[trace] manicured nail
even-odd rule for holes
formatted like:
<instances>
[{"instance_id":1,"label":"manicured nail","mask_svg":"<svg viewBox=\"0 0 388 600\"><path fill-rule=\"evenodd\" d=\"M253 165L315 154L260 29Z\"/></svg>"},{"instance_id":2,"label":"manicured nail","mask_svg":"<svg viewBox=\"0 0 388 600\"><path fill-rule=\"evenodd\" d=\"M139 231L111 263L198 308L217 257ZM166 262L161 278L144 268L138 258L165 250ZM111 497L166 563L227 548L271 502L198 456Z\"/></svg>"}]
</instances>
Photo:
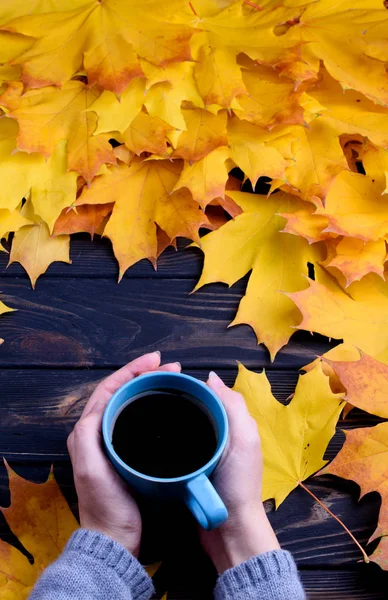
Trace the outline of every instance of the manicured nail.
<instances>
[{"instance_id":1,"label":"manicured nail","mask_svg":"<svg viewBox=\"0 0 388 600\"><path fill-rule=\"evenodd\" d=\"M158 350L153 352L159 356L160 359L161 355L161 352Z\"/></svg>"},{"instance_id":2,"label":"manicured nail","mask_svg":"<svg viewBox=\"0 0 388 600\"><path fill-rule=\"evenodd\" d=\"M210 371L209 374L209 381L216 383L220 383L221 381L220 377L213 371Z\"/></svg>"}]
</instances>

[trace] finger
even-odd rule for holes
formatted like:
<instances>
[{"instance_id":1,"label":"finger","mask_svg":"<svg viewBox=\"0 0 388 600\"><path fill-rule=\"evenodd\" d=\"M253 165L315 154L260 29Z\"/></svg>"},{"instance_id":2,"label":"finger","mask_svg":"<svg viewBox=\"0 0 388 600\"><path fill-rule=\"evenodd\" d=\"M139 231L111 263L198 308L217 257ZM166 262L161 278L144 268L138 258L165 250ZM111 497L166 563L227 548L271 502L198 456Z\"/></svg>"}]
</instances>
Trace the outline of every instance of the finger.
<instances>
[{"instance_id":1,"label":"finger","mask_svg":"<svg viewBox=\"0 0 388 600\"><path fill-rule=\"evenodd\" d=\"M101 443L100 426L100 417L97 413L92 413L77 423L74 430L71 446L74 459L73 469L76 477L94 479L101 477L108 461L104 454Z\"/></svg>"},{"instance_id":2,"label":"finger","mask_svg":"<svg viewBox=\"0 0 388 600\"><path fill-rule=\"evenodd\" d=\"M244 399L242 395L234 391L227 387L216 373L210 371L207 384L217 395L220 399L227 413L231 433L243 431L247 424L251 422L251 417Z\"/></svg>"},{"instance_id":3,"label":"finger","mask_svg":"<svg viewBox=\"0 0 388 600\"><path fill-rule=\"evenodd\" d=\"M89 406L87 412L85 409L81 416L83 418L92 412L100 414L101 418L107 404L112 396L112 394L99 397L91 406ZM177 362L173 363L169 363L160 366L153 370L159 371L170 372L180 372L181 368L180 363ZM148 369L145 373L150 372ZM138 375L142 374L142 372L139 372Z\"/></svg>"},{"instance_id":4,"label":"finger","mask_svg":"<svg viewBox=\"0 0 388 600\"><path fill-rule=\"evenodd\" d=\"M152 371L158 368L160 364L160 352L153 352L142 356L129 363L102 381L96 388L92 394L81 415L82 418L88 415L92 410L96 410L102 412L112 395L123 385L138 375L145 372Z\"/></svg>"},{"instance_id":5,"label":"finger","mask_svg":"<svg viewBox=\"0 0 388 600\"><path fill-rule=\"evenodd\" d=\"M179 362L176 362L172 363L168 363L157 368L156 371L173 372L181 372L181 365Z\"/></svg>"}]
</instances>

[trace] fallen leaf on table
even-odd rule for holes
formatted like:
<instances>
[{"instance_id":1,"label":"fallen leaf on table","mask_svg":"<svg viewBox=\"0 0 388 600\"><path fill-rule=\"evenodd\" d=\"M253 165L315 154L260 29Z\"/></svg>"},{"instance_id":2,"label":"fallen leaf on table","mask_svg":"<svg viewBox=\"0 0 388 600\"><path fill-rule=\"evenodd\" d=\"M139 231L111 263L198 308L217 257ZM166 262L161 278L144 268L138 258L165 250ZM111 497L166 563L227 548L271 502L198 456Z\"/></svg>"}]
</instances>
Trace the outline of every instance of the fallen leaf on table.
<instances>
[{"instance_id":1,"label":"fallen leaf on table","mask_svg":"<svg viewBox=\"0 0 388 600\"><path fill-rule=\"evenodd\" d=\"M326 119L325 115L316 117L307 128L301 125L283 127L293 138L291 144L291 153L287 158L292 159L286 169L286 176L287 184L300 193L301 197L318 205L325 199L333 181L338 173L349 168L339 140L338 132Z\"/></svg>"},{"instance_id":2,"label":"fallen leaf on table","mask_svg":"<svg viewBox=\"0 0 388 600\"><path fill-rule=\"evenodd\" d=\"M78 528L78 524L59 488L51 472L46 482L42 484L37 484L24 479L18 475L6 464L8 474L11 499L10 507L1 510L11 530L23 546L34 557L34 564L30 563L26 556L13 546L0 539L0 594L2 598L13 600L24 600L28 597L35 582L44 569L59 556L72 533Z\"/></svg>"},{"instance_id":3,"label":"fallen leaf on table","mask_svg":"<svg viewBox=\"0 0 388 600\"><path fill-rule=\"evenodd\" d=\"M0 209L0 240L7 237L10 232L15 232L25 225L29 225L33 222L26 218L16 209L11 212L7 209Z\"/></svg>"},{"instance_id":4,"label":"fallen leaf on table","mask_svg":"<svg viewBox=\"0 0 388 600\"><path fill-rule=\"evenodd\" d=\"M150 62L142 61L142 66L144 73L147 78L147 86L144 95L144 104L150 116L154 117L158 117L174 128L181 131L186 129L186 123L182 111L183 103L191 105L200 108L204 108L204 103L199 93L194 77L194 63L190 62L182 62L170 64L163 68L149 63Z\"/></svg>"},{"instance_id":5,"label":"fallen leaf on table","mask_svg":"<svg viewBox=\"0 0 388 600\"><path fill-rule=\"evenodd\" d=\"M360 357L360 352L355 346L342 343L320 356L310 363L304 366L303 369L306 373L310 371L320 362L323 371L329 378L331 388L334 393L345 393L345 388L338 377L334 370L330 365L331 361L358 361Z\"/></svg>"},{"instance_id":6,"label":"fallen leaf on table","mask_svg":"<svg viewBox=\"0 0 388 600\"><path fill-rule=\"evenodd\" d=\"M78 128L82 127L83 114L99 96L100 92L96 89L90 87L79 81L69 81L61 88L50 86L35 90L29 90L22 95L19 106L7 114L19 123L18 148L30 152L41 152L46 157L50 156L58 142L64 139L69 139Z\"/></svg>"},{"instance_id":7,"label":"fallen leaf on table","mask_svg":"<svg viewBox=\"0 0 388 600\"><path fill-rule=\"evenodd\" d=\"M293 81L284 77L280 78L274 69L245 59L241 61L243 81L246 87L247 93L238 96L239 109L235 108L234 112L239 118L250 122L258 126L270 128L279 123L302 124L304 120L303 109L299 102L302 91L296 91Z\"/></svg>"},{"instance_id":8,"label":"fallen leaf on table","mask_svg":"<svg viewBox=\"0 0 388 600\"><path fill-rule=\"evenodd\" d=\"M155 573L157 572L161 565L161 562L157 562L150 565L147 565L144 567L148 575L152 578Z\"/></svg>"},{"instance_id":9,"label":"fallen leaf on table","mask_svg":"<svg viewBox=\"0 0 388 600\"><path fill-rule=\"evenodd\" d=\"M82 232L86 232L90 234L92 238L98 231L101 224L106 217L112 212L113 204L84 205L79 206L75 209L64 209L59 217L56 221L54 227L54 235L57 236L61 234L65 234L69 235L75 233Z\"/></svg>"},{"instance_id":10,"label":"fallen leaf on table","mask_svg":"<svg viewBox=\"0 0 388 600\"><path fill-rule=\"evenodd\" d=\"M0 315L8 312L12 312L16 309L11 308L7 306L2 302L0 300Z\"/></svg>"},{"instance_id":11,"label":"fallen leaf on table","mask_svg":"<svg viewBox=\"0 0 388 600\"><path fill-rule=\"evenodd\" d=\"M197 34L193 39L192 48L195 43L197 49L193 51L193 56L196 61L194 68L194 74L199 92L206 106L215 105L228 109L233 106L233 100L239 95L248 93L242 78L241 69L236 60L236 51L225 46L212 46L209 42L209 35L205 31Z\"/></svg>"},{"instance_id":12,"label":"fallen leaf on table","mask_svg":"<svg viewBox=\"0 0 388 600\"><path fill-rule=\"evenodd\" d=\"M156 64L163 65L176 61L190 60L191 55L189 42L196 30L188 25L190 12L186 12L186 19L182 0L171 0L166 6L154 1L120 0L110 0L97 4L91 0L65 12L50 12L45 14L21 16L6 25L6 30L37 38L32 46L15 59L15 63L23 66L23 80L28 87L43 87L52 84L61 86L84 66L91 84L97 84L120 95L131 79L142 75L139 56ZM180 22L173 18L177 12L180 17Z\"/></svg>"},{"instance_id":13,"label":"fallen leaf on table","mask_svg":"<svg viewBox=\"0 0 388 600\"><path fill-rule=\"evenodd\" d=\"M346 391L346 399L354 406L367 412L384 418L388 418L388 366L385 364L365 354L361 354L361 356L358 360L349 362L345 361L331 360L326 357L323 360L331 367Z\"/></svg>"},{"instance_id":14,"label":"fallen leaf on table","mask_svg":"<svg viewBox=\"0 0 388 600\"><path fill-rule=\"evenodd\" d=\"M320 0L322 1L309 3L307 7L300 7L300 12L291 24L283 36L285 43L301 45L301 60L313 71L319 72L321 60L332 77L339 81L344 89L352 88L361 92L377 104L388 106L388 81L383 62L373 59L365 53L365 34L370 44L372 40L381 39L386 31L386 11L382 3L372 0L366 4L362 2L356 3L346 0L339 5L331 0ZM362 41L362 43L354 43L356 39Z\"/></svg>"},{"instance_id":15,"label":"fallen leaf on table","mask_svg":"<svg viewBox=\"0 0 388 600\"><path fill-rule=\"evenodd\" d=\"M104 235L111 239L116 257L120 266L120 280L128 267L144 258L148 258L154 265L157 255L156 224L173 240L177 235L200 241L198 231L200 227L209 223L205 215L187 190L172 191L180 175L182 166L181 161L147 161L135 160L128 166L123 163L111 168L107 173L96 178L89 188L84 189L76 205L115 203L112 214L104 230Z\"/></svg>"},{"instance_id":16,"label":"fallen leaf on table","mask_svg":"<svg viewBox=\"0 0 388 600\"><path fill-rule=\"evenodd\" d=\"M388 283L373 273L366 276L361 281L352 283L345 291L338 282L320 267L315 265L316 280L308 280L309 288L288 294L289 298L293 300L303 315L303 319L297 328L318 332L331 338L342 339L346 342L359 348L371 356L384 360L384 356L388 356Z\"/></svg>"},{"instance_id":17,"label":"fallen leaf on table","mask_svg":"<svg viewBox=\"0 0 388 600\"><path fill-rule=\"evenodd\" d=\"M323 460L324 453L335 432L335 427L344 404L342 394L335 394L331 391L328 377L323 373L320 363L308 373L300 376L291 402L286 406L277 401L272 394L270 384L264 372L258 374L248 370L240 364L238 376L233 389L241 393L245 399L250 413L256 421L260 433L264 463L262 500L274 498L277 508L282 503L292 490L317 471L327 462Z\"/></svg>"},{"instance_id":18,"label":"fallen leaf on table","mask_svg":"<svg viewBox=\"0 0 388 600\"><path fill-rule=\"evenodd\" d=\"M6 209L12 212L19 206L23 197L27 197L30 191L32 184L40 178L42 168L44 168L45 160L43 155L36 153L28 154L24 152L17 151L17 144L16 139L18 132L18 126L15 121L4 116L0 121L0 178L1 182L0 191L0 209Z\"/></svg>"},{"instance_id":19,"label":"fallen leaf on table","mask_svg":"<svg viewBox=\"0 0 388 600\"><path fill-rule=\"evenodd\" d=\"M224 197L226 183L228 179L228 170L225 163L229 155L229 150L225 147L219 147L211 152L205 157L191 164L186 161L179 179L174 187L174 191L185 187L190 190L193 198L203 209L215 198L220 197Z\"/></svg>"},{"instance_id":20,"label":"fallen leaf on table","mask_svg":"<svg viewBox=\"0 0 388 600\"><path fill-rule=\"evenodd\" d=\"M270 132L266 129L254 125L248 122L240 121L236 118L229 120L228 127L228 135L230 146L231 158L250 180L254 189L260 176L266 176L275 179L286 180L286 167L290 164L290 160L285 158L280 150L276 146L276 138L283 137L277 130Z\"/></svg>"},{"instance_id":21,"label":"fallen leaf on table","mask_svg":"<svg viewBox=\"0 0 388 600\"><path fill-rule=\"evenodd\" d=\"M382 536L388 536L388 428L388 423L382 423L372 427L368 427L344 431L346 437L344 445L332 462L318 474L330 474L355 481L360 487L360 499L366 494L376 490L381 496L382 501L377 528L369 540L370 542ZM375 551L370 558L384 569L388 570L388 545L383 537L383 543Z\"/></svg>"},{"instance_id":22,"label":"fallen leaf on table","mask_svg":"<svg viewBox=\"0 0 388 600\"><path fill-rule=\"evenodd\" d=\"M326 71L322 70L320 80L308 94L327 109L324 114L325 118L337 131L339 135L345 134L366 136L374 143L384 147L388 147L388 136L387 109L379 103L376 103L353 89L344 89L340 82L330 77Z\"/></svg>"},{"instance_id":23,"label":"fallen leaf on table","mask_svg":"<svg viewBox=\"0 0 388 600\"><path fill-rule=\"evenodd\" d=\"M281 216L288 220L283 230L285 232L304 237L310 244L319 241L328 239L334 234L324 231L328 225L328 218L323 215L315 214L315 206L307 206L306 202L306 207L291 213L281 213Z\"/></svg>"},{"instance_id":24,"label":"fallen leaf on table","mask_svg":"<svg viewBox=\"0 0 388 600\"><path fill-rule=\"evenodd\" d=\"M71 264L70 255L70 235L65 235L51 236L48 227L45 222L33 216L34 224L21 227L15 234L13 238L8 266L15 262L19 262L26 271L31 281L32 288L35 288L36 281L47 269L52 262L59 261ZM32 212L28 208L22 212L31 219Z\"/></svg>"},{"instance_id":25,"label":"fallen leaf on table","mask_svg":"<svg viewBox=\"0 0 388 600\"><path fill-rule=\"evenodd\" d=\"M77 185L77 172L67 170L67 155L66 142L63 140L58 144L53 153L42 166L38 176L31 186L31 202L33 206L35 214L43 219L51 234L55 223L64 208L68 207L76 201Z\"/></svg>"},{"instance_id":26,"label":"fallen leaf on table","mask_svg":"<svg viewBox=\"0 0 388 600\"><path fill-rule=\"evenodd\" d=\"M330 221L326 231L359 239L365 242L379 240L387 234L388 228L388 197L383 194L384 189L371 177L357 173L347 172L342 172L336 178L330 188L326 197L325 206L317 209L317 213L327 216Z\"/></svg>"},{"instance_id":27,"label":"fallen leaf on table","mask_svg":"<svg viewBox=\"0 0 388 600\"><path fill-rule=\"evenodd\" d=\"M277 214L298 207L304 203L293 196L280 192L269 197L228 190L228 194L244 211L218 230L207 235L201 239L201 249L205 255L203 271L195 290L211 282L222 282L232 285L252 269L245 295L241 301L235 318L231 325L248 324L254 329L259 343L265 343L269 350L273 360L279 349L287 343L300 319L300 312L283 292L293 289L297 291L306 287L307 262L315 260L318 249L309 245L305 239L282 232L285 220Z\"/></svg>"},{"instance_id":28,"label":"fallen leaf on table","mask_svg":"<svg viewBox=\"0 0 388 600\"><path fill-rule=\"evenodd\" d=\"M198 108L184 109L182 111L186 123L187 131L183 131L178 138L175 150L173 156L179 157L189 161L197 161L209 154L213 150L221 146L228 146L228 141L226 128L227 122L227 115L226 111L219 111L216 116L205 110Z\"/></svg>"},{"instance_id":29,"label":"fallen leaf on table","mask_svg":"<svg viewBox=\"0 0 388 600\"><path fill-rule=\"evenodd\" d=\"M144 152L148 152L163 156L167 156L167 144L168 140L167 135L172 129L171 126L164 122L158 117L152 117L141 111L132 121L128 128L123 133L122 138L127 148L135 154L139 155Z\"/></svg>"},{"instance_id":30,"label":"fallen leaf on table","mask_svg":"<svg viewBox=\"0 0 388 600\"><path fill-rule=\"evenodd\" d=\"M380 239L376 241L366 242L357 238L343 237L338 240L334 240L328 244L328 258L321 263L327 268L336 268L342 273L346 280L346 288L355 281L358 281L370 273L375 273L384 279L384 264L387 259L387 254L386 243L384 239Z\"/></svg>"},{"instance_id":31,"label":"fallen leaf on table","mask_svg":"<svg viewBox=\"0 0 388 600\"><path fill-rule=\"evenodd\" d=\"M88 110L97 114L98 118L97 130L93 133L96 135L102 133L117 131L123 133L138 114L143 106L145 94L145 78L137 78L132 80L121 94L119 99L112 91L104 90L100 96L93 102Z\"/></svg>"}]
</instances>

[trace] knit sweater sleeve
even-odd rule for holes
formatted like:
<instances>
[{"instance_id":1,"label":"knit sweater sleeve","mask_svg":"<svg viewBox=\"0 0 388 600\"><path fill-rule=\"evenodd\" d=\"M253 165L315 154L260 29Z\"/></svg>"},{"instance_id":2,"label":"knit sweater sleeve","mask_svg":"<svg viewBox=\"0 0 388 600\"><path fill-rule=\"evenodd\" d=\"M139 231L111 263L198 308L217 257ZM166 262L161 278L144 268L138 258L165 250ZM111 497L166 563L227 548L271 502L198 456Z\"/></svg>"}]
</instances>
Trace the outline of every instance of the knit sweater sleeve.
<instances>
[{"instance_id":1,"label":"knit sweater sleeve","mask_svg":"<svg viewBox=\"0 0 388 600\"><path fill-rule=\"evenodd\" d=\"M79 529L71 537L61 556L44 571L35 586L28 600L106 600L111 597L117 600L149 600L153 593L153 583L139 562L122 546L108 537L100 533L84 529Z\"/></svg>"},{"instance_id":2,"label":"knit sweater sleeve","mask_svg":"<svg viewBox=\"0 0 388 600\"><path fill-rule=\"evenodd\" d=\"M305 600L305 594L298 573L296 565L290 553L282 550L274 550L252 558L241 564L224 572L218 579L215 590L215 600Z\"/></svg>"}]
</instances>

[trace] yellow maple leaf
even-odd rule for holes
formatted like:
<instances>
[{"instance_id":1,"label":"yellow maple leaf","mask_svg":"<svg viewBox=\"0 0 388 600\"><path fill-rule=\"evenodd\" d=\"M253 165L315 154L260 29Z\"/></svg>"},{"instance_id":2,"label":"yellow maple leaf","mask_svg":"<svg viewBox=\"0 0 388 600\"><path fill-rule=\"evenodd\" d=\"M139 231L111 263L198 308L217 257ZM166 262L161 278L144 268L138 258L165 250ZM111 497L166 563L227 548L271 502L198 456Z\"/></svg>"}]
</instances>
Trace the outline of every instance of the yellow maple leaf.
<instances>
[{"instance_id":1,"label":"yellow maple leaf","mask_svg":"<svg viewBox=\"0 0 388 600\"><path fill-rule=\"evenodd\" d=\"M257 422L261 440L264 463L262 500L274 498L277 507L282 503L292 490L326 464L323 457L329 442L335 432L335 427L344 404L342 394L335 394L331 391L328 378L322 371L321 365L317 364L310 372L300 376L291 402L286 406L277 401L272 394L270 384L264 372L258 374L250 371L240 364L238 375L233 389L243 395L250 413Z\"/></svg>"},{"instance_id":2,"label":"yellow maple leaf","mask_svg":"<svg viewBox=\"0 0 388 600\"><path fill-rule=\"evenodd\" d=\"M71 534L77 529L78 524L59 488L51 472L46 482L42 484L37 484L21 478L6 464L8 473L11 498L11 507L1 509L10 528L24 547L34 558L33 565L18 549L0 539L0 596L6 600L26 600L36 580L44 569L59 556Z\"/></svg>"},{"instance_id":3,"label":"yellow maple leaf","mask_svg":"<svg viewBox=\"0 0 388 600\"><path fill-rule=\"evenodd\" d=\"M317 207L317 214L328 216L329 224L325 230L336 234L357 238L365 242L378 240L388 234L388 198L382 194L383 190L377 181L366 175L344 171L337 176L332 184L326 197L325 207Z\"/></svg>"},{"instance_id":4,"label":"yellow maple leaf","mask_svg":"<svg viewBox=\"0 0 388 600\"><path fill-rule=\"evenodd\" d=\"M77 184L77 173L71 171L67 171L67 160L66 141L61 141L57 146L50 158L43 164L36 178L31 187L31 200L35 214L44 220L51 234L55 223L63 209L72 205L76 198Z\"/></svg>"},{"instance_id":5,"label":"yellow maple leaf","mask_svg":"<svg viewBox=\"0 0 388 600\"><path fill-rule=\"evenodd\" d=\"M105 88L119 94L124 90L132 78L143 75L139 61L140 57L160 65L191 58L189 41L195 30L187 24L190 13L186 3L181 0L173 0L164 5L154 0L107 0L101 3L91 0L80 7L64 12L53 12L43 15L24 16L12 21L5 26L6 30L37 38L33 46L14 59L15 64L22 64L24 83L29 87L43 87L51 84L62 85L81 69L83 63L90 83L96 83Z\"/></svg>"},{"instance_id":6,"label":"yellow maple leaf","mask_svg":"<svg viewBox=\"0 0 388 600\"><path fill-rule=\"evenodd\" d=\"M55 223L54 230L54 234L57 236L61 234L71 234L81 232L88 232L93 238L96 233L102 235L103 229L100 228L104 225L104 221L112 211L113 204L102 204L100 205L83 205L69 209L64 209Z\"/></svg>"},{"instance_id":7,"label":"yellow maple leaf","mask_svg":"<svg viewBox=\"0 0 388 600\"><path fill-rule=\"evenodd\" d=\"M98 117L98 124L94 134L95 135L102 133L118 131L123 133L138 114L143 106L145 93L145 78L136 78L130 82L121 95L119 100L113 92L105 89L100 96L95 100L88 110L95 112Z\"/></svg>"},{"instance_id":8,"label":"yellow maple leaf","mask_svg":"<svg viewBox=\"0 0 388 600\"><path fill-rule=\"evenodd\" d=\"M70 242L70 235L65 235L51 236L47 224L35 215L29 202L22 209L22 215L34 222L34 224L21 227L15 234L13 238L9 261L9 265L15 262L19 262L26 271L30 278L32 287L34 288L38 277L44 273L52 262L58 261L71 263L69 254Z\"/></svg>"},{"instance_id":9,"label":"yellow maple leaf","mask_svg":"<svg viewBox=\"0 0 388 600\"><path fill-rule=\"evenodd\" d=\"M185 187L190 190L194 200L198 202L203 209L215 198L219 197L223 198L225 194L225 188L228 177L228 170L225 163L229 155L229 150L225 147L219 147L200 160L191 164L186 161L178 181L174 187L174 191Z\"/></svg>"},{"instance_id":10,"label":"yellow maple leaf","mask_svg":"<svg viewBox=\"0 0 388 600\"><path fill-rule=\"evenodd\" d=\"M252 270L246 291L232 325L247 323L254 329L259 343L265 343L273 359L280 348L286 344L294 331L294 327L300 322L300 312L283 292L306 288L307 262L316 260L320 252L319 248L310 246L305 239L281 232L284 226L284 219L277 213L300 208L303 203L293 196L280 192L269 197L239 192L228 191L228 195L242 208L243 213L227 223L220 229L209 234L201 239L201 248L205 255L203 271L195 289L212 282L224 282L230 286Z\"/></svg>"},{"instance_id":11,"label":"yellow maple leaf","mask_svg":"<svg viewBox=\"0 0 388 600\"><path fill-rule=\"evenodd\" d=\"M216 148L228 145L227 133L226 129L227 121L227 112L223 110L214 115L208 111L197 108L190 109L181 109L185 120L187 131L183 131L178 137L175 150L173 156L179 157L189 161L197 161L204 157L210 152Z\"/></svg>"},{"instance_id":12,"label":"yellow maple leaf","mask_svg":"<svg viewBox=\"0 0 388 600\"><path fill-rule=\"evenodd\" d=\"M14 312L12 311L17 310L9 307L4 304L4 303L0 301L0 314L4 314L10 312Z\"/></svg>"},{"instance_id":13,"label":"yellow maple leaf","mask_svg":"<svg viewBox=\"0 0 388 600\"><path fill-rule=\"evenodd\" d=\"M76 203L77 205L115 203L112 214L103 233L112 240L115 255L120 265L120 279L128 267L145 257L154 263L157 256L157 246L156 223L172 240L179 235L199 241L198 230L201 226L210 224L187 190L172 191L178 179L182 168L181 161L140 161L134 160L129 166L123 163L109 169L108 173L95 178L90 187L85 188Z\"/></svg>"},{"instance_id":14,"label":"yellow maple leaf","mask_svg":"<svg viewBox=\"0 0 388 600\"><path fill-rule=\"evenodd\" d=\"M0 23L5 24L12 20L25 15L42 14L53 12L58 12L63 11L63 0L13 0L13 2L4 4L1 8L1 14ZM67 10L71 10L82 7L87 4L89 0L66 0L66 6Z\"/></svg>"},{"instance_id":15,"label":"yellow maple leaf","mask_svg":"<svg viewBox=\"0 0 388 600\"><path fill-rule=\"evenodd\" d=\"M337 361L347 361L347 362L359 360L360 354L359 350L353 345L341 343L303 367L304 372L308 372L315 368L316 364L320 362L324 373L329 377L330 385L331 388L334 393L341 393L346 391L330 364L330 360ZM348 402L346 406L350 406Z\"/></svg>"},{"instance_id":16,"label":"yellow maple leaf","mask_svg":"<svg viewBox=\"0 0 388 600\"><path fill-rule=\"evenodd\" d=\"M338 282L320 267L315 265L316 281L309 280L309 288L287 294L295 303L303 315L303 319L298 328L317 332L336 339L343 339L345 343L356 346L368 354L384 361L388 351L388 284L373 273L366 276L360 281L352 283L345 292Z\"/></svg>"},{"instance_id":17,"label":"yellow maple leaf","mask_svg":"<svg viewBox=\"0 0 388 600\"><path fill-rule=\"evenodd\" d=\"M6 209L12 212L18 207L24 197L28 197L32 184L40 177L40 172L44 165L44 157L37 153L28 154L24 152L17 151L16 144L16 138L18 131L18 126L16 122L11 119L3 117L0 121L0 177L1 181L0 192L0 209Z\"/></svg>"},{"instance_id":18,"label":"yellow maple leaf","mask_svg":"<svg viewBox=\"0 0 388 600\"><path fill-rule=\"evenodd\" d=\"M189 103L194 107L203 108L204 103L199 93L194 77L194 64L189 62L177 63L170 64L163 68L142 61L143 70L147 78L146 91L144 100L144 104L150 116L159 117L173 127L181 131L186 129L186 123L182 113L182 102Z\"/></svg>"},{"instance_id":19,"label":"yellow maple leaf","mask_svg":"<svg viewBox=\"0 0 388 600\"><path fill-rule=\"evenodd\" d=\"M271 127L280 123L302 124L304 120L303 109L299 102L302 91L294 90L294 82L284 77L280 78L274 69L245 59L242 63L242 77L248 93L238 96L239 108L234 108L234 113L240 118L262 127Z\"/></svg>"},{"instance_id":20,"label":"yellow maple leaf","mask_svg":"<svg viewBox=\"0 0 388 600\"><path fill-rule=\"evenodd\" d=\"M310 244L318 241L325 240L336 235L326 231L329 221L327 217L316 213L314 207L306 205L306 207L291 213L281 213L281 216L287 219L287 223L282 231L306 238Z\"/></svg>"},{"instance_id":21,"label":"yellow maple leaf","mask_svg":"<svg viewBox=\"0 0 388 600\"><path fill-rule=\"evenodd\" d=\"M327 244L328 250L328 254L327 259L321 263L331 271L331 267L339 270L346 279L345 288L355 281L358 281L370 273L375 273L384 279L384 264L387 259L387 253L385 239L380 239L376 241L368 242L355 238L344 237L337 240L333 240Z\"/></svg>"},{"instance_id":22,"label":"yellow maple leaf","mask_svg":"<svg viewBox=\"0 0 388 600\"><path fill-rule=\"evenodd\" d=\"M386 460L388 456L388 423L382 423L372 427L367 427L344 431L346 437L344 445L332 462L318 474L330 474L355 481L360 487L360 499L369 492L376 491L380 494L382 500L377 527L368 541L368 543L384 535L379 545L369 559L379 564L383 569L388 570L388 548L386 536L388 536L388 474L386 466Z\"/></svg>"},{"instance_id":23,"label":"yellow maple leaf","mask_svg":"<svg viewBox=\"0 0 388 600\"><path fill-rule=\"evenodd\" d=\"M342 0L338 3L334 0L321 0L317 2L311 2L306 7L300 6L299 13L281 37L290 45L301 44L301 60L314 72L318 72L321 59L332 77L341 83L342 87L356 89L378 104L388 105L388 80L385 70L384 63L367 55L365 39L371 44L373 39L379 39L385 31L387 15L382 3L372 0L366 4L365 0Z\"/></svg>"},{"instance_id":24,"label":"yellow maple leaf","mask_svg":"<svg viewBox=\"0 0 388 600\"><path fill-rule=\"evenodd\" d=\"M237 120L239 119L235 118L228 121L228 135L231 151L231 158L250 180L254 188L259 177L266 176L275 179L286 180L286 168L291 162L283 157L284 150L280 151L277 146L277 138L281 138L283 144L290 150L291 137L280 135L277 130L270 132L266 129L254 125L248 122Z\"/></svg>"},{"instance_id":25,"label":"yellow maple leaf","mask_svg":"<svg viewBox=\"0 0 388 600\"><path fill-rule=\"evenodd\" d=\"M132 121L129 126L124 132L121 137L128 149L135 154L139 155L144 152L148 152L154 154L168 157L168 151L167 144L168 140L167 136L172 128L158 117L150 117L146 112L140 112Z\"/></svg>"},{"instance_id":26,"label":"yellow maple leaf","mask_svg":"<svg viewBox=\"0 0 388 600\"><path fill-rule=\"evenodd\" d=\"M213 48L227 47L237 55L243 52L251 58L265 64L275 64L282 56L285 48L293 46L296 42L287 40L276 35L274 29L279 23L283 23L292 18L301 11L298 7L281 5L275 0L263 0L260 4L260 10L243 2L234 2L220 11L216 11L206 15L200 13L202 5L198 4L198 15L192 15L192 23L207 32L209 46ZM228 74L224 74L225 81Z\"/></svg>"},{"instance_id":27,"label":"yellow maple leaf","mask_svg":"<svg viewBox=\"0 0 388 600\"><path fill-rule=\"evenodd\" d=\"M384 418L388 418L388 366L385 364L365 354L361 354L357 359L352 361L334 360L327 357L323 359L334 372L346 391L346 399L354 406L372 414L374 414Z\"/></svg>"},{"instance_id":28,"label":"yellow maple leaf","mask_svg":"<svg viewBox=\"0 0 388 600\"><path fill-rule=\"evenodd\" d=\"M286 170L286 182L292 190L298 191L303 199L311 201L319 205L325 197L335 176L342 171L348 169L348 165L342 150L337 131L334 126L326 121L324 116L320 116L309 123L308 129L300 125L286 126L278 129L279 133L283 131L292 136L291 153L288 158L292 159Z\"/></svg>"},{"instance_id":29,"label":"yellow maple leaf","mask_svg":"<svg viewBox=\"0 0 388 600\"><path fill-rule=\"evenodd\" d=\"M17 120L20 128L17 140L18 148L30 152L39 152L47 157L51 155L58 142L68 139L68 168L77 171L88 180L92 179L103 163L108 162L115 163L115 157L106 135L92 136L97 126L97 116L91 112L87 110L100 94L100 92L78 81L70 81L60 89L52 86L41 89L27 91L21 98L18 107L8 113L8 116Z\"/></svg>"},{"instance_id":30,"label":"yellow maple leaf","mask_svg":"<svg viewBox=\"0 0 388 600\"><path fill-rule=\"evenodd\" d=\"M202 98L206 107L214 105L224 108L230 108L235 106L234 99L239 95L248 93L242 78L241 69L236 60L236 51L223 45L217 47L212 45L207 32L202 32L195 35L192 41L193 56L196 61L194 69L195 80Z\"/></svg>"},{"instance_id":31,"label":"yellow maple leaf","mask_svg":"<svg viewBox=\"0 0 388 600\"><path fill-rule=\"evenodd\" d=\"M26 218L16 209L11 212L10 210L6 209L0 209L0 240L7 237L10 232L15 232L19 230L23 226L31 224L30 220ZM1 251L1 245L0 248Z\"/></svg>"},{"instance_id":32,"label":"yellow maple leaf","mask_svg":"<svg viewBox=\"0 0 388 600\"><path fill-rule=\"evenodd\" d=\"M374 143L384 147L388 146L388 109L370 100L361 93L353 90L344 90L338 81L332 79L323 69L320 81L307 94L316 100L326 110L323 114L325 121L331 124L337 131L338 135L345 134L366 136Z\"/></svg>"}]
</instances>

